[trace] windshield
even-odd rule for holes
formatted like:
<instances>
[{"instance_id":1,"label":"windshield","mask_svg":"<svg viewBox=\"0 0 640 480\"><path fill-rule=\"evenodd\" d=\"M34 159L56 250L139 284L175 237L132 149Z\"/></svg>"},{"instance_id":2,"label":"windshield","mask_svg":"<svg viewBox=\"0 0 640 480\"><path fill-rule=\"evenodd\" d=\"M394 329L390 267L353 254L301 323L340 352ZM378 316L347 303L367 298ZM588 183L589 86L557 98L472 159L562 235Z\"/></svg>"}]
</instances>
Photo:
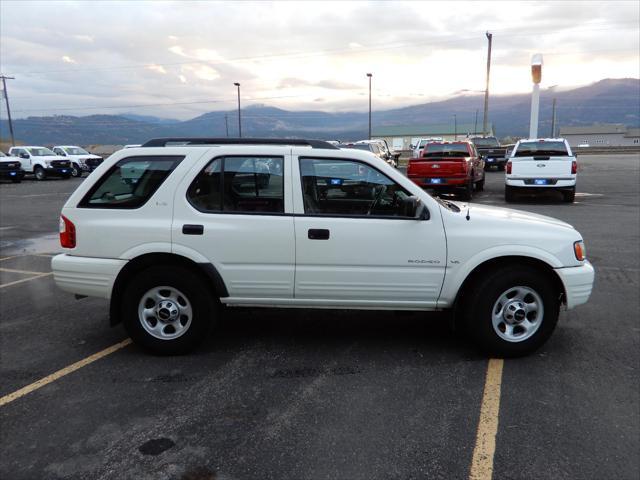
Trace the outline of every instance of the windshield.
<instances>
[{"instance_id":1,"label":"windshield","mask_svg":"<svg viewBox=\"0 0 640 480\"><path fill-rule=\"evenodd\" d=\"M371 151L370 146L369 144L355 144L353 145L347 145L341 148L359 149L362 150Z\"/></svg>"},{"instance_id":2,"label":"windshield","mask_svg":"<svg viewBox=\"0 0 640 480\"><path fill-rule=\"evenodd\" d=\"M89 152L88 152L82 148L78 147L64 147L63 149L67 154L72 155L82 155L89 154Z\"/></svg>"},{"instance_id":3,"label":"windshield","mask_svg":"<svg viewBox=\"0 0 640 480\"><path fill-rule=\"evenodd\" d=\"M565 143L561 141L537 141L535 142L524 142L519 144L515 152L514 157L548 156L569 156Z\"/></svg>"},{"instance_id":4,"label":"windshield","mask_svg":"<svg viewBox=\"0 0 640 480\"><path fill-rule=\"evenodd\" d=\"M472 142L477 146L482 147L500 147L499 143L495 137L489 137L485 138L472 138Z\"/></svg>"},{"instance_id":5,"label":"windshield","mask_svg":"<svg viewBox=\"0 0 640 480\"><path fill-rule=\"evenodd\" d=\"M56 156L56 154L47 148L43 147L34 147L30 148L27 148L27 149L31 155L36 157L41 156Z\"/></svg>"},{"instance_id":6,"label":"windshield","mask_svg":"<svg viewBox=\"0 0 640 480\"><path fill-rule=\"evenodd\" d=\"M445 144L431 143L426 146L422 157L467 157L470 156L467 143L451 144Z\"/></svg>"}]
</instances>

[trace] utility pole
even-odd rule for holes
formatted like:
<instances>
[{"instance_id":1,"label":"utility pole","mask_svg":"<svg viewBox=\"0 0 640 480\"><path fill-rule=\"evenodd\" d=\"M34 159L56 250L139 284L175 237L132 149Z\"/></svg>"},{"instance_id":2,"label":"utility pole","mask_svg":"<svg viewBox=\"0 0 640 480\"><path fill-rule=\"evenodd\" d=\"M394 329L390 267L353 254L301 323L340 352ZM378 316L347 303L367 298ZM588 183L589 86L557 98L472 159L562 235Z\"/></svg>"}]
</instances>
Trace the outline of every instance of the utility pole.
<instances>
[{"instance_id":1,"label":"utility pole","mask_svg":"<svg viewBox=\"0 0 640 480\"><path fill-rule=\"evenodd\" d=\"M457 115L455 114L453 114L454 120L454 140L457 140Z\"/></svg>"},{"instance_id":2,"label":"utility pole","mask_svg":"<svg viewBox=\"0 0 640 480\"><path fill-rule=\"evenodd\" d=\"M478 114L479 112L477 108L475 112L474 130L474 136L478 135L477 134L477 126Z\"/></svg>"},{"instance_id":3,"label":"utility pole","mask_svg":"<svg viewBox=\"0 0 640 480\"><path fill-rule=\"evenodd\" d=\"M228 122L228 116L226 113L224 117L225 119L225 125L226 133L226 137L229 137Z\"/></svg>"},{"instance_id":4,"label":"utility pole","mask_svg":"<svg viewBox=\"0 0 640 480\"><path fill-rule=\"evenodd\" d=\"M538 138L539 101L540 93L540 86L543 61L542 54L537 53L532 56L531 64L531 68L533 87L531 105L531 111L530 124L529 139Z\"/></svg>"},{"instance_id":5,"label":"utility pole","mask_svg":"<svg viewBox=\"0 0 640 480\"><path fill-rule=\"evenodd\" d=\"M483 136L487 136L488 118L489 87L490 73L491 58L492 40L492 34L486 31L486 36L488 40L488 52L487 61L486 84L484 106L483 129Z\"/></svg>"},{"instance_id":6,"label":"utility pole","mask_svg":"<svg viewBox=\"0 0 640 480\"><path fill-rule=\"evenodd\" d=\"M371 126L371 91L372 73L368 73L366 74L369 80L369 108L368 129L368 139L371 140L371 135L372 131Z\"/></svg>"},{"instance_id":7,"label":"utility pole","mask_svg":"<svg viewBox=\"0 0 640 480\"><path fill-rule=\"evenodd\" d=\"M6 80L9 79L15 79L14 77L10 77L2 75L0 75L3 85L3 93L5 98L7 111L8 120L11 139L12 146L15 146L15 141L13 128L11 115L10 110Z\"/></svg>"},{"instance_id":8,"label":"utility pole","mask_svg":"<svg viewBox=\"0 0 640 480\"><path fill-rule=\"evenodd\" d=\"M237 88L237 93L238 113L238 122L239 138L242 138L241 121L241 116L240 95L240 83L236 82L234 84Z\"/></svg>"},{"instance_id":9,"label":"utility pole","mask_svg":"<svg viewBox=\"0 0 640 480\"><path fill-rule=\"evenodd\" d=\"M556 114L556 98L553 98L552 109L551 130L551 138L555 138L555 134Z\"/></svg>"}]
</instances>

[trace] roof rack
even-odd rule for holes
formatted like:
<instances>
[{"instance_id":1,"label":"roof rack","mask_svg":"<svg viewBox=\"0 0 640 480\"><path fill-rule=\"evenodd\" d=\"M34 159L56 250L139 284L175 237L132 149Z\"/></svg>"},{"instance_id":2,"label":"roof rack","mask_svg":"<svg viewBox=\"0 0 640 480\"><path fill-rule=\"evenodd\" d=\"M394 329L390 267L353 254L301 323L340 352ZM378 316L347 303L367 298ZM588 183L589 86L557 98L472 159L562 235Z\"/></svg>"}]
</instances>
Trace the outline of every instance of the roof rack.
<instances>
[{"instance_id":1,"label":"roof rack","mask_svg":"<svg viewBox=\"0 0 640 480\"><path fill-rule=\"evenodd\" d=\"M221 138L175 137L169 137L165 138L158 138L152 139L143 144L142 147L164 147L172 144L177 145L267 145L285 145L308 146L321 149L339 149L339 148L325 141L317 140L293 139L254 138L231 138L225 137Z\"/></svg>"}]
</instances>

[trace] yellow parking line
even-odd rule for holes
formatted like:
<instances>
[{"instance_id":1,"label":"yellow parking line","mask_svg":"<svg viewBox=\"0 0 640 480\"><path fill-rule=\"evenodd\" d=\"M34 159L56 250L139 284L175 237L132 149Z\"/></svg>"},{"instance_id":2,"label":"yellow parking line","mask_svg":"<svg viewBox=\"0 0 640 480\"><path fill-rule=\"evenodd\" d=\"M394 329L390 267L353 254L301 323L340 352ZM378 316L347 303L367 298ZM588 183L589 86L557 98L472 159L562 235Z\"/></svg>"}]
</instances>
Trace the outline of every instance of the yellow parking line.
<instances>
[{"instance_id":1,"label":"yellow parking line","mask_svg":"<svg viewBox=\"0 0 640 480\"><path fill-rule=\"evenodd\" d=\"M0 284L0 289L18 284L32 280L52 275L52 271L48 273L42 273L23 279L3 284Z\"/></svg>"},{"instance_id":2,"label":"yellow parking line","mask_svg":"<svg viewBox=\"0 0 640 480\"><path fill-rule=\"evenodd\" d=\"M475 445L469 478L471 480L491 480L493 473L493 466L496 442L496 436L498 427L502 374L504 362L502 359L490 359L488 364L480 415Z\"/></svg>"},{"instance_id":3,"label":"yellow parking line","mask_svg":"<svg viewBox=\"0 0 640 480\"><path fill-rule=\"evenodd\" d=\"M51 273L49 272L26 271L24 270L14 269L4 268L0 267L0 271L2 271L12 273L18 273L30 275L38 275L46 273Z\"/></svg>"},{"instance_id":4,"label":"yellow parking line","mask_svg":"<svg viewBox=\"0 0 640 480\"><path fill-rule=\"evenodd\" d=\"M81 360L57 371L39 380L16 391L0 398L0 407L5 405L46 385L67 375L104 357L131 344L131 339L127 339Z\"/></svg>"}]
</instances>

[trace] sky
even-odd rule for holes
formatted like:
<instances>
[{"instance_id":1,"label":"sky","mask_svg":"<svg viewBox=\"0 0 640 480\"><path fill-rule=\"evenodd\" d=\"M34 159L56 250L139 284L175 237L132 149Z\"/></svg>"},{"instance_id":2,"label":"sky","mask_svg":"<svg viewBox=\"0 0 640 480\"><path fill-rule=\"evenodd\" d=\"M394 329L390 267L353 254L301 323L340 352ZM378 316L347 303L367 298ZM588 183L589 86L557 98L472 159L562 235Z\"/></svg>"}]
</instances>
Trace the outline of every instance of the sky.
<instances>
[{"instance_id":1,"label":"sky","mask_svg":"<svg viewBox=\"0 0 640 480\"><path fill-rule=\"evenodd\" d=\"M530 61L533 53L542 53L544 60L542 88L568 89L607 78L640 77L640 1L498 2L366 2L197 2L107 1L40 2L1 0L0 5L0 71L16 79L6 81L13 118L46 115L77 115L131 113L186 120L212 110L233 110L237 105L235 81L240 83L242 106L264 104L291 110L360 111L368 110L368 73L372 73L373 110L381 110L445 99L457 95L482 93L486 85L487 31L493 34L490 92L494 95L531 91ZM7 118L3 102L1 117Z\"/></svg>"}]
</instances>

